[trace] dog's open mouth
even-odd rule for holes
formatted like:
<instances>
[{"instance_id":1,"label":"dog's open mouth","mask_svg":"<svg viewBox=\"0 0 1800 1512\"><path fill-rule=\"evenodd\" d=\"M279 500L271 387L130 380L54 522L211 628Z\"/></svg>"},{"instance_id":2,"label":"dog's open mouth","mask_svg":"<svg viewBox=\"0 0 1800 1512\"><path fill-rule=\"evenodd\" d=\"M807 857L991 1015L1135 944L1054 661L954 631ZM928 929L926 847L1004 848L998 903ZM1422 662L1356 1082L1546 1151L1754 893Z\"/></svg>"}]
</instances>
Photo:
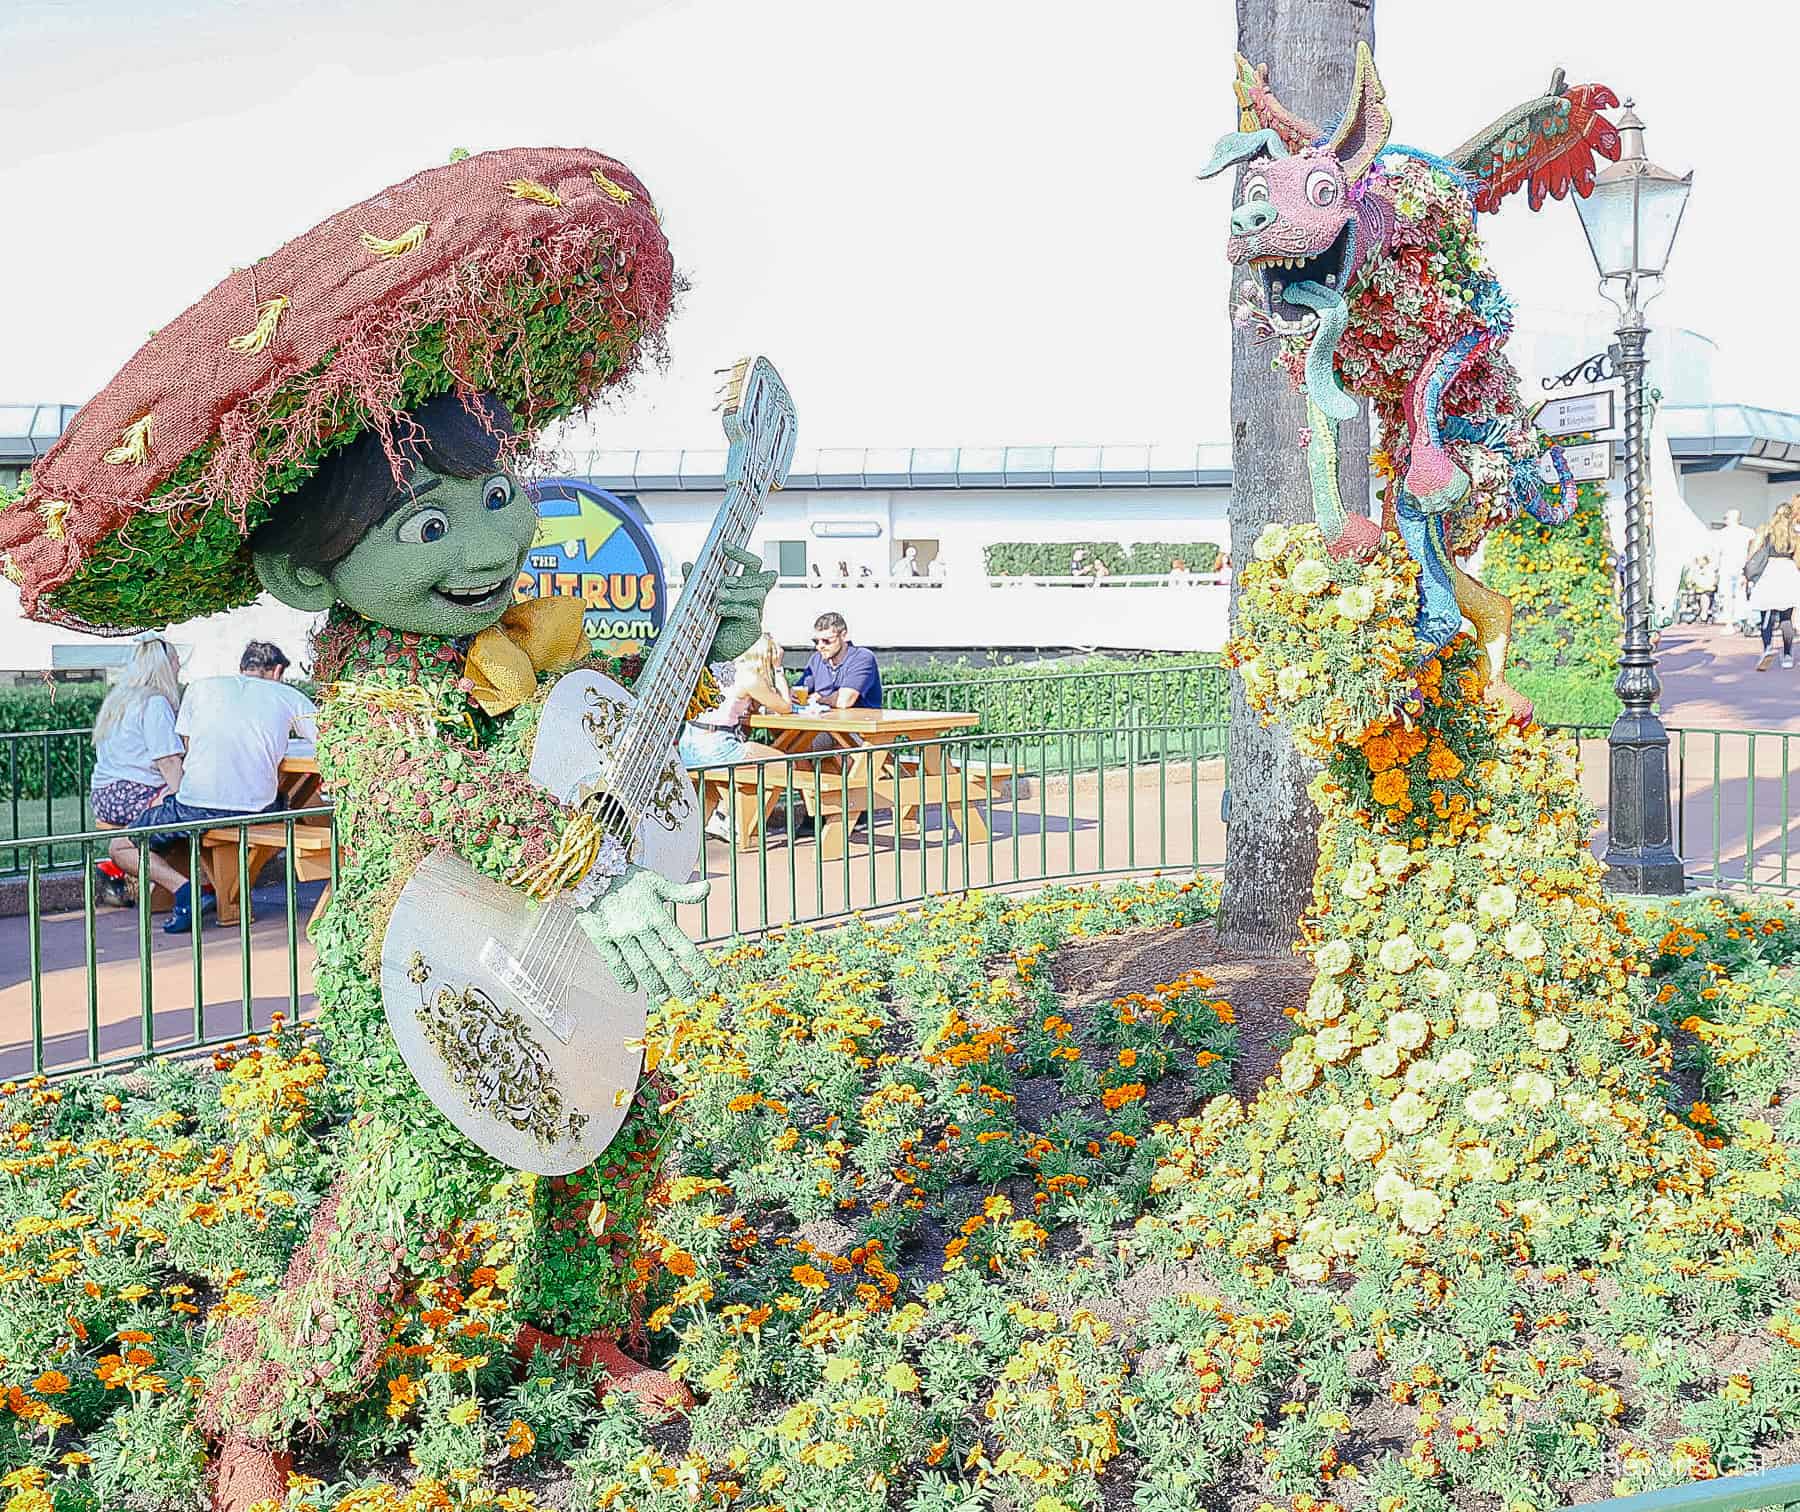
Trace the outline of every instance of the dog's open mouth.
<instances>
[{"instance_id":1,"label":"dog's open mouth","mask_svg":"<svg viewBox=\"0 0 1800 1512\"><path fill-rule=\"evenodd\" d=\"M459 608L478 609L491 606L510 590L513 579L511 575L485 585L454 589L442 587L435 590L438 596Z\"/></svg>"},{"instance_id":2,"label":"dog's open mouth","mask_svg":"<svg viewBox=\"0 0 1800 1512\"><path fill-rule=\"evenodd\" d=\"M1307 305L1294 302L1286 297L1288 291L1303 283L1313 283L1325 289L1342 292L1351 223L1347 223L1327 249L1308 257L1252 257L1249 265L1261 276L1266 310L1276 330L1284 335L1305 333L1317 321L1316 313Z\"/></svg>"}]
</instances>

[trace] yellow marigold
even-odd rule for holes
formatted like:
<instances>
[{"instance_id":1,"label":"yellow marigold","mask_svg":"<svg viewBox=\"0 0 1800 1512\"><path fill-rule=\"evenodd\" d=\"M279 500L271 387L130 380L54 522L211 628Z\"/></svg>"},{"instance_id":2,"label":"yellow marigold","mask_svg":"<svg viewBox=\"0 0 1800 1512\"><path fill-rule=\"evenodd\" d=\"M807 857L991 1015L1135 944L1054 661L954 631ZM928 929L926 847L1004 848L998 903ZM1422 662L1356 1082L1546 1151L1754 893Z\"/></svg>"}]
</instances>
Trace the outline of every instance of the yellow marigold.
<instances>
[{"instance_id":1,"label":"yellow marigold","mask_svg":"<svg viewBox=\"0 0 1800 1512\"><path fill-rule=\"evenodd\" d=\"M883 1377L885 1384L892 1390L898 1393L904 1393L917 1390L920 1384L920 1378L914 1369L908 1364L902 1361L897 1361L888 1366Z\"/></svg>"}]
</instances>

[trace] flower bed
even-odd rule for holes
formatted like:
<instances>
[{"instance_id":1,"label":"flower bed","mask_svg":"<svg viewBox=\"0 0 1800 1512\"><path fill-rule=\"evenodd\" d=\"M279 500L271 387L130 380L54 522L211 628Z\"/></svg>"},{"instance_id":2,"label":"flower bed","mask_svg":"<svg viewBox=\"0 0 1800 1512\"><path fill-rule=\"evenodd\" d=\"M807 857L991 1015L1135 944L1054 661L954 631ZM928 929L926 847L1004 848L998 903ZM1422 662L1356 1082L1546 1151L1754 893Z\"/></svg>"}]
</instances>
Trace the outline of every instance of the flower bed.
<instances>
[{"instance_id":1,"label":"flower bed","mask_svg":"<svg viewBox=\"0 0 1800 1512\"><path fill-rule=\"evenodd\" d=\"M1056 948L1072 936L1184 924L1212 911L1210 886L1159 881L1114 890L1054 890L1022 902L970 897L892 922L792 933L726 953L720 992L658 1014L649 1041L676 1099L677 1144L655 1210L654 1352L701 1397L688 1419L657 1426L623 1400L597 1407L578 1366L512 1364L511 1292L529 1266L529 1178L506 1178L405 1311L377 1392L336 1442L302 1451L290 1506L368 1512L454 1507L945 1509L1192 1508L1207 1487L1235 1505L1441 1507L1503 1485L1511 1505L1545 1506L1615 1477L1634 1487L1737 1466L1800 1431L1797 1186L1770 1099L1796 1083L1789 962L1800 950L1800 919L1707 898L1642 916L1645 1008L1679 1040L1663 1088L1737 1195L1744 1230L1699 1262L1693 1233L1655 1218L1609 1253L1550 1252L1469 1273L1454 1237L1422 1268L1372 1211L1334 1286L1248 1248L1305 1181L1277 1137L1297 1106L1279 1082L1249 1112L1225 1092L1236 1047L1231 1013L1197 971L1145 992L1087 1002L1056 991ZM317 1053L288 1030L201 1064L0 1091L0 1463L12 1474L8 1512L193 1505L202 1472L191 1366L206 1330L260 1305L334 1172L341 1107ZM1520 1158L1511 1198L1521 1210L1554 1202L1551 1155ZM1222 1156L1248 1133L1257 1172L1226 1173Z\"/></svg>"}]
</instances>

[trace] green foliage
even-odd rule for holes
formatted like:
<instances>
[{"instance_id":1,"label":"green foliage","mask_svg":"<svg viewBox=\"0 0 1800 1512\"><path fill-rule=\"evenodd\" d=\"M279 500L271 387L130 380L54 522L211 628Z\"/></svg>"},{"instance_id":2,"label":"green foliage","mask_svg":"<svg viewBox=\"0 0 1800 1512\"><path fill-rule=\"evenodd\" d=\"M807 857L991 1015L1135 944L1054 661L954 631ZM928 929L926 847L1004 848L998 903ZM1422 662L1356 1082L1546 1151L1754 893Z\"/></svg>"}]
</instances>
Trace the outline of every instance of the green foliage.
<instances>
[{"instance_id":1,"label":"green foliage","mask_svg":"<svg viewBox=\"0 0 1800 1512\"><path fill-rule=\"evenodd\" d=\"M1800 1424L1800 1238L1788 1149L1800 1123L1772 1101L1800 1069L1792 984L1800 927L1787 905L1692 897L1632 917L1647 967L1642 1012L1701 1049L1720 1174L1748 1225L1713 1274L1662 1265L1654 1225L1557 1257L1566 1215L1546 1218L1527 1256L1444 1281L1398 1247L1365 1244L1339 1286L1317 1286L1204 1241L1167 1269L1133 1248L1192 1197L1212 1140L1242 1113L1227 1092L1239 1034L1199 975L1116 996L1060 992L1059 948L1122 928L1174 928L1212 913L1211 886L1155 882L956 899L895 919L792 932L721 952L718 994L663 1006L649 1028L675 1109L664 1189L646 1216L657 1278L651 1347L700 1397L680 1428L655 1425L617 1393L597 1408L582 1369L541 1354L521 1375L506 1354L525 1278L513 1278L520 1181L506 1178L400 1322L382 1384L303 1461L325 1483L303 1498L322 1512L605 1505L674 1512L714 1499L793 1507L1185 1512L1221 1483L1274 1506L1557 1507L1585 1488L1633 1490L1790 1459ZM212 1310L254 1305L273 1288L307 1210L351 1149L344 1108L310 1050L288 1032L216 1067L158 1064L128 1075L0 1089L10 1168L0 1174L0 1397L69 1416L53 1433L13 1408L0 1413L0 1464L40 1468L55 1508L188 1507L199 1493L201 1440L189 1386ZM1275 1148L1238 1204L1268 1213L1304 1178ZM141 1334L151 1361L132 1377L110 1364ZM1555 1202L1554 1164L1521 1200Z\"/></svg>"},{"instance_id":2,"label":"green foliage","mask_svg":"<svg viewBox=\"0 0 1800 1512\"><path fill-rule=\"evenodd\" d=\"M0 688L0 801L9 802L15 790L22 799L42 799L46 793L46 743L51 797L70 797L82 791L94 758L89 734L107 690L105 683L41 683ZM49 740L10 740L5 737L18 731L80 731L75 735L62 735Z\"/></svg>"},{"instance_id":3,"label":"green foliage","mask_svg":"<svg viewBox=\"0 0 1800 1512\"><path fill-rule=\"evenodd\" d=\"M1191 573L1209 573L1216 569L1222 553L1218 543L1210 541L1183 543L1138 542L1133 545L1130 557L1129 573L1142 575L1165 574L1172 571L1175 559L1180 558Z\"/></svg>"},{"instance_id":4,"label":"green foliage","mask_svg":"<svg viewBox=\"0 0 1800 1512\"><path fill-rule=\"evenodd\" d=\"M1618 665L1622 628L1615 587L1614 560L1607 532L1603 488L1593 483L1580 483L1576 513L1562 526L1545 526L1525 514L1487 536L1481 577L1488 587L1512 600L1514 615L1508 662L1508 679L1536 705L1536 718L1545 725L1611 725L1620 707L1612 688Z\"/></svg>"},{"instance_id":5,"label":"green foliage","mask_svg":"<svg viewBox=\"0 0 1800 1512\"><path fill-rule=\"evenodd\" d=\"M1083 551L1087 563L1104 562L1110 573L1159 574L1170 572L1175 558L1180 557L1192 573L1212 572L1220 557L1220 546L1211 541L1186 543L1139 542L1128 550L1117 542L1086 542L1054 543L1003 542L991 544L983 549L986 575L998 577L1069 576L1076 550Z\"/></svg>"},{"instance_id":6,"label":"green foliage","mask_svg":"<svg viewBox=\"0 0 1800 1512\"><path fill-rule=\"evenodd\" d=\"M1126 725L1134 708L1140 725L1222 725L1228 717L1228 675L1213 656L1169 655L1127 659L1099 657L1047 665L974 666L965 662L931 662L882 668L884 695L889 707L972 711L981 715L978 732L985 736L1044 729L1113 730Z\"/></svg>"}]
</instances>

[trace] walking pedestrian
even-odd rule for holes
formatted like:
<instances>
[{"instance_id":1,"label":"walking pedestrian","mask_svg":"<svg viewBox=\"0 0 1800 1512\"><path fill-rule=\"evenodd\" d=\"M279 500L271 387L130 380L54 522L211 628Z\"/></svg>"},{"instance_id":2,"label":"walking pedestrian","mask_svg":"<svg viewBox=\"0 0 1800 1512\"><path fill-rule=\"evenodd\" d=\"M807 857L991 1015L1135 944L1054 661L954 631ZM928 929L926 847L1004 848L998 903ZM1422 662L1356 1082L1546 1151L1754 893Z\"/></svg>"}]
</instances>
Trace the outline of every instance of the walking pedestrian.
<instances>
[{"instance_id":1,"label":"walking pedestrian","mask_svg":"<svg viewBox=\"0 0 1800 1512\"><path fill-rule=\"evenodd\" d=\"M1742 627L1749 619L1745 567L1753 540L1753 532L1741 523L1741 514L1736 508L1727 512L1724 526L1720 529L1716 555L1720 593L1723 605L1723 622L1729 627Z\"/></svg>"},{"instance_id":2,"label":"walking pedestrian","mask_svg":"<svg viewBox=\"0 0 1800 1512\"><path fill-rule=\"evenodd\" d=\"M1773 640L1777 628L1781 632L1783 668L1792 668L1795 636L1794 613L1800 602L1800 566L1795 565L1794 499L1777 506L1749 558L1746 571L1755 580L1749 599L1750 610L1759 616L1762 650L1756 670L1766 671L1774 660Z\"/></svg>"}]
</instances>

